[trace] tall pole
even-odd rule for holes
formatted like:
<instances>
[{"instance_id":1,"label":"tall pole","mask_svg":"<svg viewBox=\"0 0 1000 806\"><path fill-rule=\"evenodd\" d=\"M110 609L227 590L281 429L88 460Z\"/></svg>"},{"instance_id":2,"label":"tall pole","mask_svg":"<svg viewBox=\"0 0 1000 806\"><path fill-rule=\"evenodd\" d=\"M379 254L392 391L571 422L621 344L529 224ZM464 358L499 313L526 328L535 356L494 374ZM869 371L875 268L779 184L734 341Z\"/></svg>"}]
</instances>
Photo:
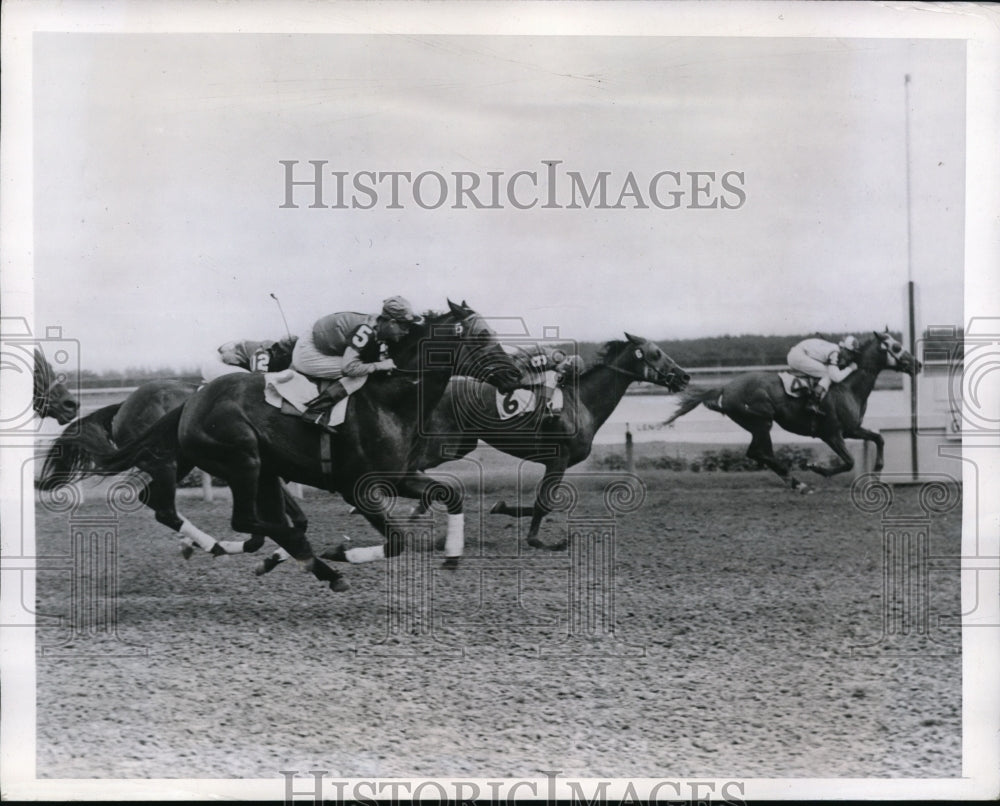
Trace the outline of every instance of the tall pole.
<instances>
[{"instance_id":1,"label":"tall pole","mask_svg":"<svg viewBox=\"0 0 1000 806\"><path fill-rule=\"evenodd\" d=\"M908 279L907 288L910 349L917 359L915 313L915 288L912 276L912 215L911 182L910 131L910 107L909 94L910 74L905 74L904 81L905 128L906 170L907 243L907 269ZM918 479L918 465L917 384L917 375L913 374L910 383L910 420L911 476L914 481Z\"/></svg>"}]
</instances>

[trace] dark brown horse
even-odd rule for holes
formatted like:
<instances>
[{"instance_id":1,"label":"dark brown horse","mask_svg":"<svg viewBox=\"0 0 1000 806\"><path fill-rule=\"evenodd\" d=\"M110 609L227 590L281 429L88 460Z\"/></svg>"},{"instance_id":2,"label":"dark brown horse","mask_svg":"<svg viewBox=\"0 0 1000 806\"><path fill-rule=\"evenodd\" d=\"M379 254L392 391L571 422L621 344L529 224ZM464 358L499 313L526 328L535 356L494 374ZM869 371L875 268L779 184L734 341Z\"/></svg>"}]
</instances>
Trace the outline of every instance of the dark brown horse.
<instances>
[{"instance_id":1,"label":"dark brown horse","mask_svg":"<svg viewBox=\"0 0 1000 806\"><path fill-rule=\"evenodd\" d=\"M883 466L884 441L880 434L861 427L868 399L882 370L889 369L913 375L920 371L921 365L887 330L883 333L875 332L873 338L860 346L857 356L858 368L842 382L832 385L821 405L821 416L808 411L808 398L788 396L777 373L753 372L736 377L725 385L709 388L692 388L684 394L680 408L663 424L668 425L700 405L723 414L751 433L752 437L747 456L774 471L794 490L810 492L812 488L790 475L789 468L775 458L770 433L773 423L792 433L820 438L838 455L840 463L831 467L810 464L808 468L826 477L852 470L855 461L845 446L845 438L859 439L874 443L877 451L874 469L877 473Z\"/></svg>"},{"instance_id":2,"label":"dark brown horse","mask_svg":"<svg viewBox=\"0 0 1000 806\"><path fill-rule=\"evenodd\" d=\"M544 417L540 411L501 420L497 407L497 389L468 378L453 379L440 403L425 426L416 466L422 470L468 455L480 439L505 453L544 464L545 470L534 506L512 506L500 501L490 512L519 517L532 517L526 542L537 548L565 549L565 540L551 547L537 538L542 519L552 508L552 498L567 469L589 457L596 433L607 420L633 382L646 381L676 392L684 388L690 377L653 342L626 333L627 340L607 342L593 366L565 384L563 409L556 417Z\"/></svg>"},{"instance_id":3,"label":"dark brown horse","mask_svg":"<svg viewBox=\"0 0 1000 806\"><path fill-rule=\"evenodd\" d=\"M198 388L197 384L173 379L160 379L142 384L122 402L103 407L81 418L72 430L64 432L54 441L46 455L41 473L35 485L42 490L48 490L101 472L100 468L101 458L135 439L166 414L180 407ZM177 456L149 453L136 464L138 469L148 474L149 478L139 496L144 503L173 499L176 485L179 480ZM214 555L256 551L264 542L261 535L246 541L219 541L200 530L181 515L182 555L189 559L196 544ZM290 366L293 339L276 341L268 348L269 368L278 371ZM290 514L296 514L297 504L289 498L287 505ZM241 368L249 371L249 366L245 364Z\"/></svg>"},{"instance_id":4,"label":"dark brown horse","mask_svg":"<svg viewBox=\"0 0 1000 806\"><path fill-rule=\"evenodd\" d=\"M33 386L32 407L37 416L41 419L52 417L61 425L66 425L76 417L80 405L65 385L65 378L57 374L37 346L33 352L34 367L33 372Z\"/></svg>"},{"instance_id":5,"label":"dark brown horse","mask_svg":"<svg viewBox=\"0 0 1000 806\"><path fill-rule=\"evenodd\" d=\"M101 458L137 437L166 414L180 407L199 388L195 384L177 380L153 380L141 385L122 402L103 407L81 418L73 429L63 433L51 444L35 487L48 491L101 472ZM172 496L179 478L176 456L151 454L141 458L135 466L149 476L139 496L145 503ZM231 553L244 550L245 543L237 541L219 543L182 517L182 555L189 558L196 543L214 554Z\"/></svg>"},{"instance_id":6,"label":"dark brown horse","mask_svg":"<svg viewBox=\"0 0 1000 806\"><path fill-rule=\"evenodd\" d=\"M181 407L166 415L136 440L101 460L101 472L117 472L137 465L146 455L176 456L180 475L195 466L225 480L233 493L231 527L238 532L269 536L309 571L336 591L348 587L341 574L315 556L305 534L307 522L303 514L287 523L280 478L340 493L348 502L358 506L372 525L387 538L387 545L377 547L379 556L394 556L404 549L400 532L388 529L388 495L440 501L447 506L446 567L455 568L465 539L461 488L451 481L433 479L411 467L411 452L423 413L436 406L452 374L468 374L491 381L504 390L514 389L521 374L482 317L464 305L449 303L449 312L426 318L423 325L414 325L395 350L396 371L374 375L349 400L347 420L332 439L330 463L323 461L325 433L297 417L286 415L264 401L264 376L252 374L224 375L201 388ZM171 499L151 501L159 520L179 530L181 523ZM343 562L376 558L370 549L356 557L342 547L328 558Z\"/></svg>"}]
</instances>

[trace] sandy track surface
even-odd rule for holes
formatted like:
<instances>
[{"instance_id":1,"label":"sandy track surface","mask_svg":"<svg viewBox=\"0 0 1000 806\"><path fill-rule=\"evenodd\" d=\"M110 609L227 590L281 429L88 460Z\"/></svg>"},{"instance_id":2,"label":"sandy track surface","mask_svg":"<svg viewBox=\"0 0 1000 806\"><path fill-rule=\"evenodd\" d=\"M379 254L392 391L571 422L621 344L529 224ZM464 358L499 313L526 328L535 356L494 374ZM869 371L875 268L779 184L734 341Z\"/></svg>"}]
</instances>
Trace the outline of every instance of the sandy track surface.
<instances>
[{"instance_id":1,"label":"sandy track surface","mask_svg":"<svg viewBox=\"0 0 1000 806\"><path fill-rule=\"evenodd\" d=\"M440 555L414 549L396 561L344 567L353 589L335 594L290 564L257 579L252 557L180 559L175 538L145 510L122 514L115 525L103 500L89 500L72 511L36 510L39 554L68 555L72 529L117 531L116 631L93 615L86 635L58 625L38 629L38 777L272 778L281 770L324 769L334 776L539 776L556 769L564 776L949 777L961 775L961 663L958 619L961 506L939 505L928 515L918 487L896 487L891 509L853 502L848 479L821 480L815 496L792 495L768 474L643 472L643 504L607 525L603 491L611 475L578 478L576 508L552 515L542 533L551 542L570 532L596 550L561 553L525 549L520 532L528 523L484 514L496 497L516 498L516 477L492 479L484 496L473 482L467 506L466 558L457 573L440 570ZM311 492L305 501L314 546L336 545L349 532L359 545L379 538L336 497ZM41 571L37 586L39 614L73 618L74 578L94 579L95 569ZM888 517L918 518L930 564L885 554ZM201 527L229 539L228 504L185 499L182 508ZM920 596L901 604L893 586L903 579L923 579ZM909 635L885 635L887 627L906 623ZM931 626L922 635L916 628L925 614Z\"/></svg>"}]
</instances>

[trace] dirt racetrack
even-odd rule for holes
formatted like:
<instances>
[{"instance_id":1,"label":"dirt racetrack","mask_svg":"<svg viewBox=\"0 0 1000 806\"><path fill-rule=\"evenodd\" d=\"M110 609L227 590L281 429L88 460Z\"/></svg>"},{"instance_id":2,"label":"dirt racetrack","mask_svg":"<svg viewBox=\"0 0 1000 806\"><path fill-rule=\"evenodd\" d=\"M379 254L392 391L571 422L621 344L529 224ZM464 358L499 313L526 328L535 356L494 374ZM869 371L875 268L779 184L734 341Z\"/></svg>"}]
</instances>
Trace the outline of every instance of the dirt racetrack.
<instances>
[{"instance_id":1,"label":"dirt racetrack","mask_svg":"<svg viewBox=\"0 0 1000 806\"><path fill-rule=\"evenodd\" d=\"M466 558L457 573L440 570L441 553L408 551L390 578L388 562L344 567L353 589L336 595L289 564L260 579L252 571L258 557L180 559L175 537L145 510L122 514L117 526L117 638L100 628L79 636L45 618L72 614L74 575L92 579L97 569L38 573L37 752L38 778L277 778L280 770L324 770L341 777L539 777L555 769L567 777L958 777L961 773L961 659L958 620L961 505L911 486L897 487L889 510L875 495L854 501L849 479L818 480L816 495L793 495L768 473L641 472L645 500L607 529L603 490L615 475L577 476L577 507L551 516L542 535L551 542L574 526L581 541L598 530L597 551L581 554L576 578L568 554L525 549L518 536L528 523L482 514L498 497L515 498L518 480L508 459L505 472L491 472L484 497L468 472ZM102 497L92 496L71 512L37 507L38 554L68 555L72 529L92 530L109 511ZM314 546L336 545L344 532L371 544L378 539L338 498L311 491L304 502ZM181 510L206 530L228 539L228 503L186 497ZM887 518L908 516L928 541L895 542ZM532 465L521 485L529 489L539 475ZM430 568L433 589L417 584Z\"/></svg>"}]
</instances>

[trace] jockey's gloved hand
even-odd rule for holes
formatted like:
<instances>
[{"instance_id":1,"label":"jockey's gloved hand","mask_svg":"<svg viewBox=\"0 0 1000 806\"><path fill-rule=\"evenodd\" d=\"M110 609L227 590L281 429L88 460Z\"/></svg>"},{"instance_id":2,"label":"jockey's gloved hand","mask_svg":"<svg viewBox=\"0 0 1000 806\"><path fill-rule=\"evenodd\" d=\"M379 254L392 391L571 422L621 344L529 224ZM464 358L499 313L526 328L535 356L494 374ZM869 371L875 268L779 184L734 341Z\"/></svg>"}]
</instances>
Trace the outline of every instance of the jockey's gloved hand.
<instances>
[{"instance_id":1,"label":"jockey's gloved hand","mask_svg":"<svg viewBox=\"0 0 1000 806\"><path fill-rule=\"evenodd\" d=\"M393 359L389 358L375 363L375 367L377 371L390 371L396 368L396 366Z\"/></svg>"}]
</instances>

